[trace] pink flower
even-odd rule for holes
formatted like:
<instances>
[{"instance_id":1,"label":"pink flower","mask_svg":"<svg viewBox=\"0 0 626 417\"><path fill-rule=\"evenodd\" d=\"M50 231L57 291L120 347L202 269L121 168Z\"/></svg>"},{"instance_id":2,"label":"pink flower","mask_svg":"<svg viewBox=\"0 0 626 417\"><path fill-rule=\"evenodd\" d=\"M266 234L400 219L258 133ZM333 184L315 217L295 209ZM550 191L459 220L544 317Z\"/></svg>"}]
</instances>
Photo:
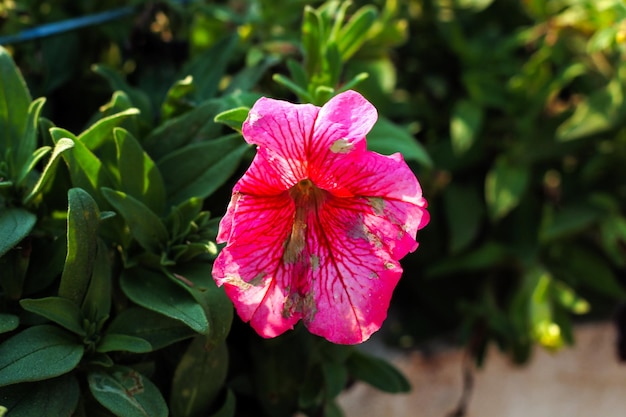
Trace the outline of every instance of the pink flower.
<instances>
[{"instance_id":1,"label":"pink flower","mask_svg":"<svg viewBox=\"0 0 626 417\"><path fill-rule=\"evenodd\" d=\"M336 96L321 108L308 104L301 105L265 98L258 100L250 111L242 130L245 141L258 146L258 152L250 167L236 185L226 214L220 224L218 243L228 242L214 263L213 276L218 285L223 285L242 320L248 322L263 337L275 337L292 328L301 318L310 332L336 343L349 344L362 342L379 329L386 316L392 293L402 273L398 260L417 248L416 233L428 223L429 217L419 183L400 154L385 156L366 150L365 136L378 118L375 108L357 92L348 91Z\"/></svg>"}]
</instances>

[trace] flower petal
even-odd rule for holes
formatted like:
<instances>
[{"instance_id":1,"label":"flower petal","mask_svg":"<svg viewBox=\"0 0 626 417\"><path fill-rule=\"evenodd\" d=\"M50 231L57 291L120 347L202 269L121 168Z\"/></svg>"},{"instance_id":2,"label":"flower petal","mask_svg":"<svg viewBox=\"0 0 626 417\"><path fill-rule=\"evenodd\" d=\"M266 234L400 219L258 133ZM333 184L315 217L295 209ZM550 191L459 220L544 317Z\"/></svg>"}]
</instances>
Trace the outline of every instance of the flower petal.
<instances>
[{"instance_id":1,"label":"flower petal","mask_svg":"<svg viewBox=\"0 0 626 417\"><path fill-rule=\"evenodd\" d=\"M283 167L283 171L287 171L296 179L294 183L307 176L306 142L311 138L314 124L320 109L310 104L294 104L284 101L265 98L261 98L255 103L242 127L242 132L246 141L257 145L266 152L266 159L271 163Z\"/></svg>"},{"instance_id":2,"label":"flower petal","mask_svg":"<svg viewBox=\"0 0 626 417\"><path fill-rule=\"evenodd\" d=\"M291 230L290 220L294 214L293 201L286 195L263 197L240 194L235 202L231 202L232 209L229 221L223 222L223 227L231 227L227 246L223 249L214 263L213 276L219 286L224 285L226 293L233 302L239 315L243 321L250 321L253 328L263 337L274 337L291 328L300 319L300 315L283 316L283 307L289 294L289 288L293 271L282 263L283 246Z\"/></svg>"},{"instance_id":3,"label":"flower petal","mask_svg":"<svg viewBox=\"0 0 626 417\"><path fill-rule=\"evenodd\" d=\"M357 208L364 203L335 198L328 201L318 212L318 220L308 225L307 243L311 248L315 261L309 270L310 290L315 304L314 311L303 314L306 326L312 333L322 336L335 343L348 344L360 343L368 339L372 333L378 330L384 321L393 291L402 273L402 269L399 264L390 254L387 247L375 236L375 232L368 229L363 216Z\"/></svg>"},{"instance_id":4,"label":"flower petal","mask_svg":"<svg viewBox=\"0 0 626 417\"><path fill-rule=\"evenodd\" d=\"M371 130L377 119L377 112L373 105L357 92L350 90L335 96L321 108L315 122L312 141L308 144L309 174L312 178L320 176L320 170L327 171L326 166L332 161L343 158L348 154L354 153L359 154L366 150L365 136Z\"/></svg>"}]
</instances>

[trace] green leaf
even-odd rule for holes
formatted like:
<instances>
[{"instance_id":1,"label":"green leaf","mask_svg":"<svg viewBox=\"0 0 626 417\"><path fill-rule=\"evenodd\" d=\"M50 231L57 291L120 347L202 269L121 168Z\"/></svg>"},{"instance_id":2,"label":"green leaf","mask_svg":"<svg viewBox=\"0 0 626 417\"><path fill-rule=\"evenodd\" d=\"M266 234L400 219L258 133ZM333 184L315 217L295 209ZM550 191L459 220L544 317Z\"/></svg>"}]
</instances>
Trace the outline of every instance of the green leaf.
<instances>
[{"instance_id":1,"label":"green leaf","mask_svg":"<svg viewBox=\"0 0 626 417\"><path fill-rule=\"evenodd\" d=\"M223 100L207 100L194 109L179 116L168 120L153 130L142 142L144 148L154 160L158 160L181 148L190 143L218 137L221 133L222 129L222 125L214 121L215 116L223 110ZM167 174L162 171L162 174Z\"/></svg>"},{"instance_id":2,"label":"green leaf","mask_svg":"<svg viewBox=\"0 0 626 417\"><path fill-rule=\"evenodd\" d=\"M152 351L152 347L149 342L139 337L122 334L118 334L109 332L103 335L96 349L97 352L104 353L115 351L122 351L136 353L146 353Z\"/></svg>"},{"instance_id":3,"label":"green leaf","mask_svg":"<svg viewBox=\"0 0 626 417\"><path fill-rule=\"evenodd\" d=\"M0 46L0 155L4 156L8 149L16 152L25 130L28 118L28 111L31 99L27 86L23 78L8 52L4 48Z\"/></svg>"},{"instance_id":4,"label":"green leaf","mask_svg":"<svg viewBox=\"0 0 626 417\"><path fill-rule=\"evenodd\" d=\"M132 307L124 310L114 318L108 328L109 332L129 335L141 338L149 342L154 350L157 350L172 344L189 338L198 334L180 321L149 310L137 307Z\"/></svg>"},{"instance_id":5,"label":"green leaf","mask_svg":"<svg viewBox=\"0 0 626 417\"><path fill-rule=\"evenodd\" d=\"M19 142L15 144L16 148L15 151L14 164L17 176L15 181L20 184L34 165L35 164L29 162L35 152L37 145L38 124L41 110L45 102L45 98L39 98L31 103L28 110L28 119L27 119L24 133Z\"/></svg>"},{"instance_id":6,"label":"green leaf","mask_svg":"<svg viewBox=\"0 0 626 417\"><path fill-rule=\"evenodd\" d=\"M259 62L256 65L248 66L242 69L233 76L223 94L225 96L233 93L246 92L254 89L262 78L271 67L282 61L282 57L273 56L266 56Z\"/></svg>"},{"instance_id":7,"label":"green leaf","mask_svg":"<svg viewBox=\"0 0 626 417\"><path fill-rule=\"evenodd\" d=\"M515 165L505 158L501 157L496 160L494 165L487 174L485 182L485 197L489 214L492 220L499 220L505 216L518 205L528 185L530 178L530 172L527 167Z\"/></svg>"},{"instance_id":8,"label":"green leaf","mask_svg":"<svg viewBox=\"0 0 626 417\"><path fill-rule=\"evenodd\" d=\"M246 107L237 107L220 113L215 116L214 120L218 123L222 123L240 132L241 132L243 122L245 121L248 115L250 108Z\"/></svg>"},{"instance_id":9,"label":"green leaf","mask_svg":"<svg viewBox=\"0 0 626 417\"><path fill-rule=\"evenodd\" d=\"M51 378L65 374L77 366L83 354L83 346L65 331L54 326L48 325L40 325L27 328L0 345L0 386L10 385L22 382L37 381Z\"/></svg>"},{"instance_id":10,"label":"green leaf","mask_svg":"<svg viewBox=\"0 0 626 417\"><path fill-rule=\"evenodd\" d=\"M209 416L212 417L235 417L236 407L236 399L234 393L230 389L227 390L226 399L224 403L220 409L215 413Z\"/></svg>"},{"instance_id":11,"label":"green leaf","mask_svg":"<svg viewBox=\"0 0 626 417\"><path fill-rule=\"evenodd\" d=\"M176 204L193 197L206 198L227 181L236 170L245 151L249 149L249 145L242 141L239 135L229 135L215 140L189 145L179 150L173 152L158 162L158 166L163 175L170 203Z\"/></svg>"},{"instance_id":12,"label":"green leaf","mask_svg":"<svg viewBox=\"0 0 626 417\"><path fill-rule=\"evenodd\" d=\"M117 151L117 162L120 175L121 187L120 191L123 191L143 203L156 213L161 214L165 208L165 188L162 176L152 159L145 153L137 140L126 130L119 128L114 128L114 135Z\"/></svg>"},{"instance_id":13,"label":"green leaf","mask_svg":"<svg viewBox=\"0 0 626 417\"><path fill-rule=\"evenodd\" d=\"M321 66L322 58L322 41L321 37L323 32L322 27L321 17L317 11L307 4L304 9L302 28L302 44L304 57L304 61L306 72L310 77L317 72Z\"/></svg>"},{"instance_id":14,"label":"green leaf","mask_svg":"<svg viewBox=\"0 0 626 417\"><path fill-rule=\"evenodd\" d=\"M126 222L132 235L143 248L153 253L159 254L167 244L168 238L168 233L161 219L151 210L145 205L136 199L125 193L107 188L102 188L101 192L107 201L116 209Z\"/></svg>"},{"instance_id":15,"label":"green leaf","mask_svg":"<svg viewBox=\"0 0 626 417\"><path fill-rule=\"evenodd\" d=\"M46 189L53 179L55 175L57 166L62 153L73 147L75 143L70 139L64 138L57 141L53 150L52 154L36 184L28 196L24 197L24 204L28 204L30 202L41 193L46 191Z\"/></svg>"},{"instance_id":16,"label":"green leaf","mask_svg":"<svg viewBox=\"0 0 626 417\"><path fill-rule=\"evenodd\" d=\"M20 300L20 305L26 310L46 318L60 325L70 331L81 336L85 336L85 331L83 328L83 315L78 305L68 299L60 297L48 297L37 299L24 299Z\"/></svg>"},{"instance_id":17,"label":"green leaf","mask_svg":"<svg viewBox=\"0 0 626 417\"><path fill-rule=\"evenodd\" d=\"M84 144L86 148L93 152L94 151L100 148L107 139L111 138L114 128L117 128L127 118L139 114L139 110L135 108L131 108L122 112L101 119L92 125L78 136L78 140Z\"/></svg>"},{"instance_id":18,"label":"green leaf","mask_svg":"<svg viewBox=\"0 0 626 417\"><path fill-rule=\"evenodd\" d=\"M8 409L7 417L73 416L77 406L80 394L79 384L76 378L71 375L65 375L60 377L34 383L29 383L12 385L0 388L0 399L2 399L2 405Z\"/></svg>"},{"instance_id":19,"label":"green leaf","mask_svg":"<svg viewBox=\"0 0 626 417\"><path fill-rule=\"evenodd\" d=\"M576 108L572 116L563 122L557 129L557 139L561 141L566 141L578 139L603 132L614 127L616 123L624 117L624 88L618 78L614 78L605 88L594 91L586 98L577 103Z\"/></svg>"},{"instance_id":20,"label":"green leaf","mask_svg":"<svg viewBox=\"0 0 626 417\"><path fill-rule=\"evenodd\" d=\"M161 116L162 120L166 120L183 113L189 110L193 107L188 98L185 98L194 91L195 87L192 76L189 75L184 78L175 82L170 88L167 93L161 108Z\"/></svg>"},{"instance_id":21,"label":"green leaf","mask_svg":"<svg viewBox=\"0 0 626 417\"><path fill-rule=\"evenodd\" d=\"M87 377L90 390L96 400L118 417L168 417L168 411L167 406L158 388L146 377L133 369L122 367L116 367L108 372L101 371L97 372L90 372Z\"/></svg>"},{"instance_id":22,"label":"green leaf","mask_svg":"<svg viewBox=\"0 0 626 417\"><path fill-rule=\"evenodd\" d=\"M378 15L376 7L369 5L360 8L351 18L347 24L340 30L339 35L336 40L339 51L344 62L354 55L368 39L368 35L369 31L376 20Z\"/></svg>"},{"instance_id":23,"label":"green leaf","mask_svg":"<svg viewBox=\"0 0 626 417\"><path fill-rule=\"evenodd\" d=\"M103 202L99 194L100 187L113 187L113 182L104 168L101 160L70 132L56 127L49 130L57 147L62 139L71 139L75 145L61 154L69 170L73 187L81 188L87 192L101 205Z\"/></svg>"},{"instance_id":24,"label":"green leaf","mask_svg":"<svg viewBox=\"0 0 626 417\"><path fill-rule=\"evenodd\" d=\"M224 387L228 369L228 349L224 343L215 348L206 347L206 337L200 336L194 339L185 352L176 368L172 382L172 394L170 402L172 417L192 417L206 414L211 408L217 397Z\"/></svg>"},{"instance_id":25,"label":"green leaf","mask_svg":"<svg viewBox=\"0 0 626 417\"><path fill-rule=\"evenodd\" d=\"M334 400L329 400L331 401L327 401L324 407L323 415L326 417L345 417L343 412L339 406Z\"/></svg>"},{"instance_id":26,"label":"green leaf","mask_svg":"<svg viewBox=\"0 0 626 417\"><path fill-rule=\"evenodd\" d=\"M97 238L97 250L94 261L88 288L84 297L82 305L82 310L85 317L89 322L98 323L104 319L108 318L111 309L112 287L112 256L108 247L101 238Z\"/></svg>"},{"instance_id":27,"label":"green leaf","mask_svg":"<svg viewBox=\"0 0 626 417\"><path fill-rule=\"evenodd\" d=\"M449 243L451 252L456 253L467 247L477 236L481 229L484 212L483 203L480 193L471 186L457 185L452 184L445 189L444 198L444 205L450 236Z\"/></svg>"},{"instance_id":28,"label":"green leaf","mask_svg":"<svg viewBox=\"0 0 626 417\"><path fill-rule=\"evenodd\" d=\"M402 153L403 157L408 160L413 160L427 167L432 167L433 163L429 155L417 139L406 130L400 127L389 120L381 116L370 132L367 137L367 143L368 149L382 154L389 155L398 152Z\"/></svg>"},{"instance_id":29,"label":"green leaf","mask_svg":"<svg viewBox=\"0 0 626 417\"><path fill-rule=\"evenodd\" d=\"M609 264L603 258L586 248L578 246L570 246L563 248L558 259L558 265L551 268L555 274L561 272L565 281L571 282L576 288L579 284L612 298L622 300L626 299L626 290L621 286Z\"/></svg>"},{"instance_id":30,"label":"green leaf","mask_svg":"<svg viewBox=\"0 0 626 417\"><path fill-rule=\"evenodd\" d=\"M97 251L97 237L100 213L97 204L89 194L80 188L73 188L68 191L67 254L59 288L59 296L66 298L78 305L82 305L84 297L87 291Z\"/></svg>"},{"instance_id":31,"label":"green leaf","mask_svg":"<svg viewBox=\"0 0 626 417\"><path fill-rule=\"evenodd\" d=\"M192 227L192 223L201 212L203 204L203 200L197 197L193 197L177 205L172 207L171 211L166 220L167 228L170 232L173 241L184 238L188 234Z\"/></svg>"},{"instance_id":32,"label":"green leaf","mask_svg":"<svg viewBox=\"0 0 626 417\"><path fill-rule=\"evenodd\" d=\"M494 0L455 0L454 2L456 6L462 9L468 9L472 10L472 12L476 13L480 12L485 9L492 4Z\"/></svg>"},{"instance_id":33,"label":"green leaf","mask_svg":"<svg viewBox=\"0 0 626 417\"><path fill-rule=\"evenodd\" d=\"M345 364L341 364L332 362L324 362L322 365L322 372L324 376L324 380L326 389L326 394L328 398L334 398L339 395L341 391L345 388L348 381L348 372Z\"/></svg>"},{"instance_id":34,"label":"green leaf","mask_svg":"<svg viewBox=\"0 0 626 417\"><path fill-rule=\"evenodd\" d=\"M198 333L206 334L209 330L209 324L203 308L197 303L189 293L170 280L165 275L146 269L134 268L125 270L121 275L120 284L123 291L132 301L141 306L182 322Z\"/></svg>"},{"instance_id":35,"label":"green leaf","mask_svg":"<svg viewBox=\"0 0 626 417\"><path fill-rule=\"evenodd\" d=\"M452 148L456 155L460 155L464 153L472 147L481 128L483 121L483 107L472 101L464 99L457 101L453 109L450 124L450 132L452 144Z\"/></svg>"},{"instance_id":36,"label":"green leaf","mask_svg":"<svg viewBox=\"0 0 626 417\"><path fill-rule=\"evenodd\" d=\"M152 107L148 95L140 89L129 86L119 73L113 69L104 65L92 65L92 70L107 80L110 86L113 91L123 91L131 100L134 106L136 106L140 111L143 117L150 119L153 117Z\"/></svg>"},{"instance_id":37,"label":"green leaf","mask_svg":"<svg viewBox=\"0 0 626 417\"><path fill-rule=\"evenodd\" d=\"M201 101L214 97L218 90L220 82L224 75L228 64L239 40L238 35L234 34L224 38L218 42L211 48L196 57L183 68L180 78L191 75L195 81L196 88L194 94L196 100Z\"/></svg>"},{"instance_id":38,"label":"green leaf","mask_svg":"<svg viewBox=\"0 0 626 417\"><path fill-rule=\"evenodd\" d=\"M37 217L28 211L20 208L9 208L0 210L0 256L1 256L21 242L31 231L36 223Z\"/></svg>"},{"instance_id":39,"label":"green leaf","mask_svg":"<svg viewBox=\"0 0 626 417\"><path fill-rule=\"evenodd\" d=\"M356 349L347 360L346 365L350 374L357 379L365 382L383 391L393 393L408 392L411 388L409 383L403 375L399 371L384 360L370 356Z\"/></svg>"},{"instance_id":40,"label":"green leaf","mask_svg":"<svg viewBox=\"0 0 626 417\"><path fill-rule=\"evenodd\" d=\"M210 332L205 343L208 348L213 348L223 343L229 334L233 318L233 305L223 289L217 287L214 280L212 279L211 264L205 263L188 263L177 265L168 275L172 280L193 295L196 300L203 306L209 323Z\"/></svg>"},{"instance_id":41,"label":"green leaf","mask_svg":"<svg viewBox=\"0 0 626 417\"><path fill-rule=\"evenodd\" d=\"M15 330L19 324L19 320L18 316L13 315L9 314L0 313L0 334Z\"/></svg>"},{"instance_id":42,"label":"green leaf","mask_svg":"<svg viewBox=\"0 0 626 417\"><path fill-rule=\"evenodd\" d=\"M39 148L32 153L29 158L26 159L25 164L21 168L21 170L16 178L15 185L19 186L23 185L24 181L36 168L36 166L43 157L50 151L51 147L47 146Z\"/></svg>"},{"instance_id":43,"label":"green leaf","mask_svg":"<svg viewBox=\"0 0 626 417\"><path fill-rule=\"evenodd\" d=\"M541 241L550 241L580 232L590 227L602 218L603 214L601 210L587 204L571 204L556 210L549 206L546 207L543 214L540 235Z\"/></svg>"},{"instance_id":44,"label":"green leaf","mask_svg":"<svg viewBox=\"0 0 626 417\"><path fill-rule=\"evenodd\" d=\"M455 273L490 269L497 265L510 261L512 256L509 250L501 244L493 242L487 242L476 249L458 256L450 258L445 258L436 263L427 270L427 276L434 277Z\"/></svg>"}]
</instances>

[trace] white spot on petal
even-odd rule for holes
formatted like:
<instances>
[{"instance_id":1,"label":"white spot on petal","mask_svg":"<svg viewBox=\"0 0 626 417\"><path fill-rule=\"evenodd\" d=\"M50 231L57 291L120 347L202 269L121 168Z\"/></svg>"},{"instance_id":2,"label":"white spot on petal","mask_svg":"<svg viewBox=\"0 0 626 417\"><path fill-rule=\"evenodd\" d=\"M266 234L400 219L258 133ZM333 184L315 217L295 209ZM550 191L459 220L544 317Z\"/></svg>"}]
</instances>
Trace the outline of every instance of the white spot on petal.
<instances>
[{"instance_id":1,"label":"white spot on petal","mask_svg":"<svg viewBox=\"0 0 626 417\"><path fill-rule=\"evenodd\" d=\"M256 112L250 112L248 115L248 122L250 125L254 125L256 122L262 118L262 117L263 116Z\"/></svg>"},{"instance_id":2,"label":"white spot on petal","mask_svg":"<svg viewBox=\"0 0 626 417\"><path fill-rule=\"evenodd\" d=\"M347 140L345 139L340 139L338 140L337 140L332 144L330 148L331 152L336 153L343 153L343 154L351 152L354 147L354 145Z\"/></svg>"}]
</instances>

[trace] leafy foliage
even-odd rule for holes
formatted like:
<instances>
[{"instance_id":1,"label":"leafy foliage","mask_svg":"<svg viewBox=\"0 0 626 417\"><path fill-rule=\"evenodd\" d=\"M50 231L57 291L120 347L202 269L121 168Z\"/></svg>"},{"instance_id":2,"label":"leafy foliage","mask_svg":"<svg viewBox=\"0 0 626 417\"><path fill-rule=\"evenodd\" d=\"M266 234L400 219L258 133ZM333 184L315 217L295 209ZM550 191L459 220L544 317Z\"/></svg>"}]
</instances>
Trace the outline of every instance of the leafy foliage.
<instances>
[{"instance_id":1,"label":"leafy foliage","mask_svg":"<svg viewBox=\"0 0 626 417\"><path fill-rule=\"evenodd\" d=\"M624 298L626 223L623 161L626 156L626 9L622 1L554 0L549 2L512 0L315 2L253 0L247 6L224 2L134 2L134 16L0 49L0 408L7 407L7 417L38 415L109 416L289 416L299 411L311 416L341 416L335 397L357 379L387 392L405 392L411 387L392 366L357 347L331 345L299 328L274 340L262 340L234 318L232 304L211 278L211 265L217 254L216 232L233 184L254 154L239 134L249 109L262 94L321 105L338 92L356 88L375 104L381 116L368 138L368 147L383 154L400 152L419 175L433 218L420 237L420 253L404 261L405 275L393 299L393 313L382 333L390 341L406 348L453 329L479 363L491 342L521 362L528 358L534 343L555 350L572 341L572 316L589 313L606 318ZM8 1L0 10L2 36L34 26L109 10L122 5L119 1L85 2Z\"/></svg>"}]
</instances>

